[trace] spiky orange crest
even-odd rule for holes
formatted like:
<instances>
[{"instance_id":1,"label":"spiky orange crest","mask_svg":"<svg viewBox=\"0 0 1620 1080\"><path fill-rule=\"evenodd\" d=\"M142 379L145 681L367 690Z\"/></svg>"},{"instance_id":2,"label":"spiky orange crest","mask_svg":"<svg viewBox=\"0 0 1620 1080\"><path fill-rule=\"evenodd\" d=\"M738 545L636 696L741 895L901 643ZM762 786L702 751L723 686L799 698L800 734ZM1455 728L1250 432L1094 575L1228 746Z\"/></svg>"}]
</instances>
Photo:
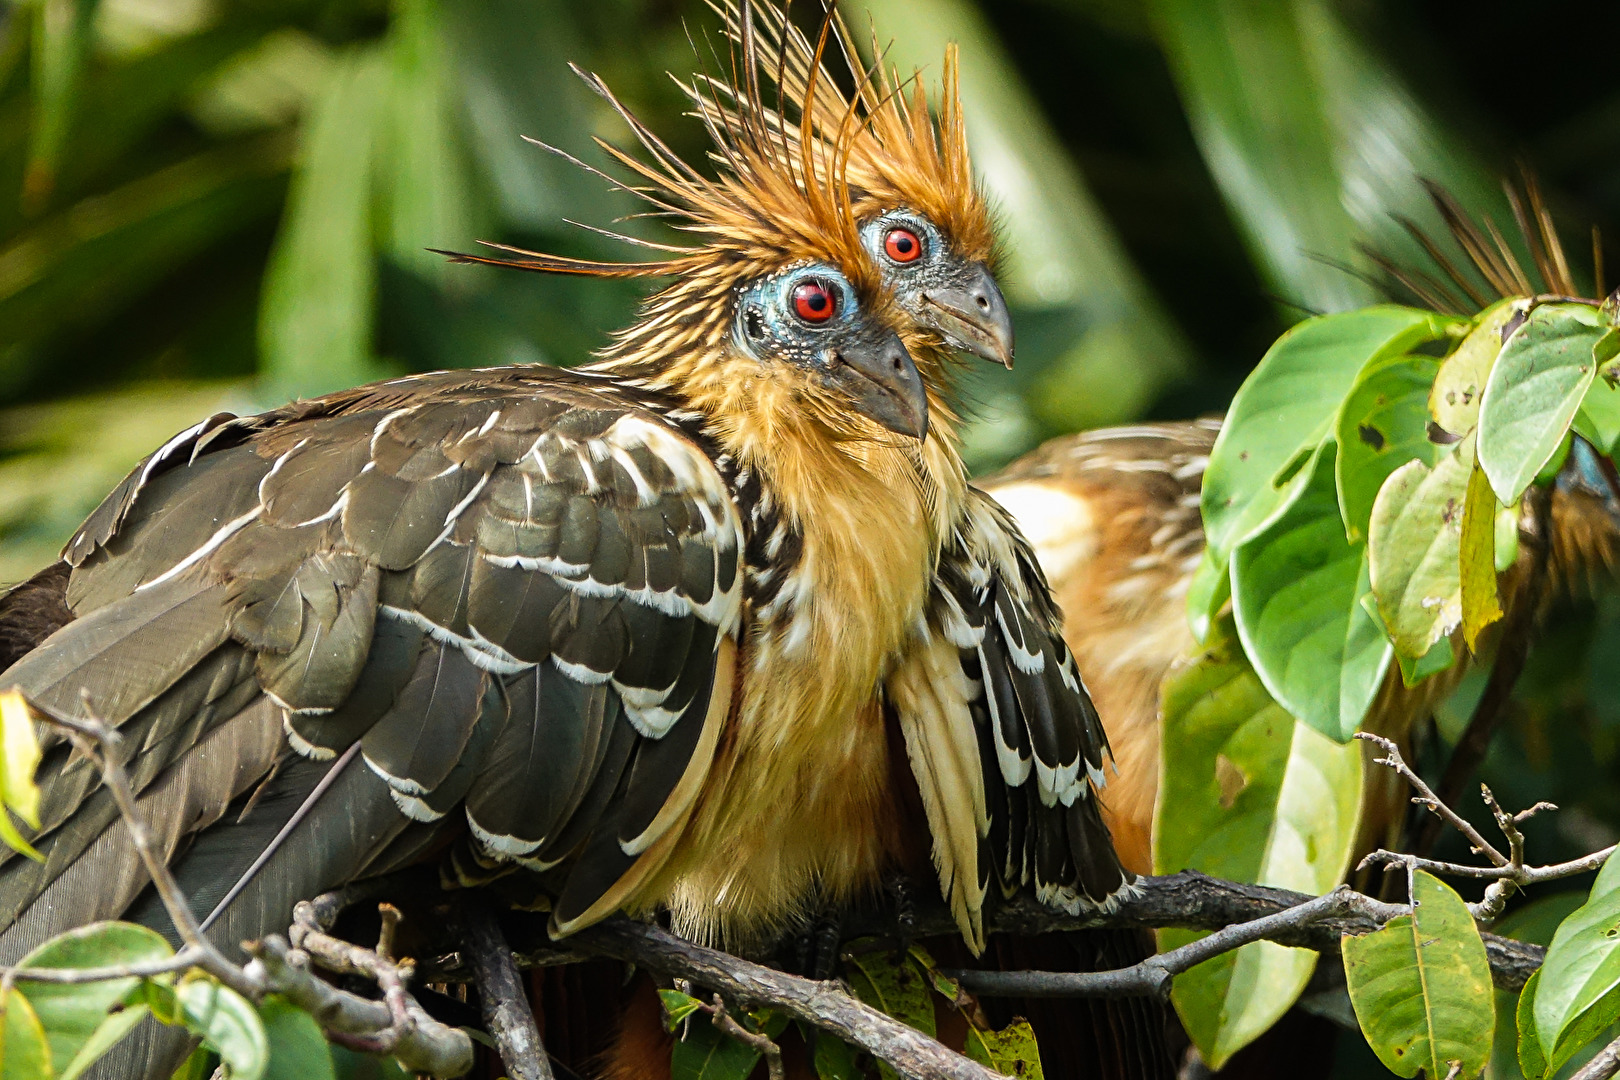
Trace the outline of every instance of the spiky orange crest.
<instances>
[{"instance_id":1,"label":"spiky orange crest","mask_svg":"<svg viewBox=\"0 0 1620 1080\"><path fill-rule=\"evenodd\" d=\"M758 97L758 55L749 39L732 49L733 78L757 91L732 102L726 124L713 123L719 103L700 111L713 139L718 176L707 177L681 158L617 98L597 75L573 69L628 125L645 155L640 156L601 138L593 140L634 178L623 183L559 149L531 140L643 200L677 229L700 239L690 246L658 244L599 228L592 230L625 242L664 253L664 257L642 261L615 262L570 258L488 242L484 245L517 257L511 259L441 251L455 261L483 263L533 271L618 278L670 276L678 280L646 301L639 322L620 334L608 355L614 359L651 362L696 346L718 346L729 331L731 293L743 282L801 263L831 263L851 282L866 312L893 323L878 271L860 243L847 175L857 126L838 131L813 129L814 108L801 108L803 130L787 134ZM813 77L804 88L806 103L822 93Z\"/></svg>"},{"instance_id":2,"label":"spiky orange crest","mask_svg":"<svg viewBox=\"0 0 1620 1080\"><path fill-rule=\"evenodd\" d=\"M965 258L994 264L997 255L995 229L987 203L973 176L960 97L958 49L948 44L941 69L937 114L931 112L920 71L907 78L883 63L883 51L874 31L871 42L872 66L861 62L853 34L835 8L827 13L822 40L813 42L789 21L786 9L769 2L741 3L736 0L710 0L711 6L725 19L727 35L741 53L758 52L752 41L761 37L770 61L744 70L764 70L778 91L776 109L764 108L758 86L738 87L716 78L699 78L685 88L713 130L742 131L762 118L777 137L772 144L788 157L804 157L800 144L805 131L828 144L848 143L845 174L857 220L887 209L906 208L925 216L943 231L954 252ZM846 98L824 63L828 37L844 59L855 92Z\"/></svg>"}]
</instances>

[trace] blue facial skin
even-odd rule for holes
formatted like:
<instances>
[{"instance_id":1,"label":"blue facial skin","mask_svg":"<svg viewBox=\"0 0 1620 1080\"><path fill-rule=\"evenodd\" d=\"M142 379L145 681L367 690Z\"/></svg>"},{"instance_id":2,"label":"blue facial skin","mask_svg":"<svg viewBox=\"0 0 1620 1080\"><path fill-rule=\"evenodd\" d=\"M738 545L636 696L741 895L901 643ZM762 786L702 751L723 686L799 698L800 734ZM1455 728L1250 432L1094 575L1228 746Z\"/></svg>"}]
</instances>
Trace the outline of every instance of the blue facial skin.
<instances>
[{"instance_id":1,"label":"blue facial skin","mask_svg":"<svg viewBox=\"0 0 1620 1080\"><path fill-rule=\"evenodd\" d=\"M897 333L864 311L852 285L837 268L823 262L799 265L744 285L737 296L733 330L734 341L743 352L761 361L782 361L809 373L825 387L846 396L852 410L895 432L922 440L927 433L927 398L919 372Z\"/></svg>"},{"instance_id":2,"label":"blue facial skin","mask_svg":"<svg viewBox=\"0 0 1620 1080\"><path fill-rule=\"evenodd\" d=\"M861 240L882 272L899 306L920 325L936 331L949 346L1012 367L1014 341L1013 327L1004 297L988 267L981 262L967 260L953 253L940 231L927 218L899 208L883 213L861 226ZM895 229L902 229L916 239L922 250L912 259L897 259L886 247L886 240Z\"/></svg>"}]
</instances>

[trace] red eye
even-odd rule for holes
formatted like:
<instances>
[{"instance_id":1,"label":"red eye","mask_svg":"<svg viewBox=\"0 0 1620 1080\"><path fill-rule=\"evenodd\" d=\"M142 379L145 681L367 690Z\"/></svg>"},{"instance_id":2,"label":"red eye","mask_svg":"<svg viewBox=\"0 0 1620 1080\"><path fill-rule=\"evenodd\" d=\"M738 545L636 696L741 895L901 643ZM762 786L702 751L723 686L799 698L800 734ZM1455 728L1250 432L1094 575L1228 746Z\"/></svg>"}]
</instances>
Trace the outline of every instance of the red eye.
<instances>
[{"instance_id":1,"label":"red eye","mask_svg":"<svg viewBox=\"0 0 1620 1080\"><path fill-rule=\"evenodd\" d=\"M799 318L810 323L823 323L834 315L837 305L836 296L824 282L817 280L809 280L798 285L793 289L792 298L793 309Z\"/></svg>"},{"instance_id":2,"label":"red eye","mask_svg":"<svg viewBox=\"0 0 1620 1080\"><path fill-rule=\"evenodd\" d=\"M922 253L921 243L915 232L902 228L893 228L887 234L884 241L884 250L888 257L899 263L908 263L916 260Z\"/></svg>"}]
</instances>

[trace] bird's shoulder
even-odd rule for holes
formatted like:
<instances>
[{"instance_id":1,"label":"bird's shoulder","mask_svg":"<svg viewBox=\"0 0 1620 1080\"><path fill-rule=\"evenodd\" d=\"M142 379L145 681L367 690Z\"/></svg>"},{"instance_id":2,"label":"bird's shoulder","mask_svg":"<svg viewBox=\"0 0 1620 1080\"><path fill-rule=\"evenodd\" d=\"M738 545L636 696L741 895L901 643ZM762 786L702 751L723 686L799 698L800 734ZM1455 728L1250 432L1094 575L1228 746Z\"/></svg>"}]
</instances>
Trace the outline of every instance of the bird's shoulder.
<instances>
[{"instance_id":1,"label":"bird's shoulder","mask_svg":"<svg viewBox=\"0 0 1620 1080\"><path fill-rule=\"evenodd\" d=\"M713 551L735 552L741 535L731 478L723 473L700 417L666 394L605 374L526 366L433 373L374 384L244 417L220 413L178 434L142 461L93 513L63 551L74 571L71 604L80 613L203 560L229 575L244 572L239 559L218 558L221 547L243 556L239 533L289 540L321 531L337 547L387 571L404 571L442 547L476 545L485 557L511 565L557 572L623 571L624 549L697 537Z\"/></svg>"}]
</instances>

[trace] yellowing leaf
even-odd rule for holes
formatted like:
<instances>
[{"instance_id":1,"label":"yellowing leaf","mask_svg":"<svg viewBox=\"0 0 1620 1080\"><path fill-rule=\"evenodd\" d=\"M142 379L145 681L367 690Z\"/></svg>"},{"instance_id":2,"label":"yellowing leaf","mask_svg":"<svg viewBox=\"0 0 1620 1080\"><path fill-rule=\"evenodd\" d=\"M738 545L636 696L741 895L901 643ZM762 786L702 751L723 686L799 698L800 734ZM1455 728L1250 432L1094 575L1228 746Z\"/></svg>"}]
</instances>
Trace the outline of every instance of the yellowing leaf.
<instances>
[{"instance_id":1,"label":"yellowing leaf","mask_svg":"<svg viewBox=\"0 0 1620 1080\"><path fill-rule=\"evenodd\" d=\"M1411 659L1421 657L1456 628L1463 616L1459 556L1464 505L1473 462L1474 437L1470 436L1432 469L1415 460L1392 473L1377 496L1369 528L1370 577L1377 608L1399 655Z\"/></svg>"},{"instance_id":2,"label":"yellowing leaf","mask_svg":"<svg viewBox=\"0 0 1620 1080\"><path fill-rule=\"evenodd\" d=\"M965 1048L968 1057L1005 1076L1028 1080L1041 1080L1044 1076L1037 1039L1031 1025L1026 1020L1018 1019L1000 1031L985 1031L970 1027Z\"/></svg>"},{"instance_id":3,"label":"yellowing leaf","mask_svg":"<svg viewBox=\"0 0 1620 1080\"><path fill-rule=\"evenodd\" d=\"M1476 466L1468 480L1459 547L1462 622L1465 640L1470 650L1476 649L1479 634L1488 626L1502 618L1504 613L1499 601L1495 563L1497 503L1484 472Z\"/></svg>"},{"instance_id":4,"label":"yellowing leaf","mask_svg":"<svg viewBox=\"0 0 1620 1080\"><path fill-rule=\"evenodd\" d=\"M1502 347L1501 331L1515 313L1515 303L1522 311L1523 301L1505 300L1481 313L1473 330L1442 364L1429 395L1429 412L1439 427L1460 438L1473 430L1477 423L1480 403L1491 370Z\"/></svg>"},{"instance_id":5,"label":"yellowing leaf","mask_svg":"<svg viewBox=\"0 0 1620 1080\"><path fill-rule=\"evenodd\" d=\"M21 991L11 988L0 1002L0 1080L51 1080L54 1074L51 1051L42 1025L33 1008Z\"/></svg>"},{"instance_id":6,"label":"yellowing leaf","mask_svg":"<svg viewBox=\"0 0 1620 1080\"><path fill-rule=\"evenodd\" d=\"M43 857L29 845L9 818L8 809L33 827L38 827L40 793L34 778L41 754L34 727L34 712L19 690L13 689L0 693L0 837L8 846L38 861Z\"/></svg>"}]
</instances>

